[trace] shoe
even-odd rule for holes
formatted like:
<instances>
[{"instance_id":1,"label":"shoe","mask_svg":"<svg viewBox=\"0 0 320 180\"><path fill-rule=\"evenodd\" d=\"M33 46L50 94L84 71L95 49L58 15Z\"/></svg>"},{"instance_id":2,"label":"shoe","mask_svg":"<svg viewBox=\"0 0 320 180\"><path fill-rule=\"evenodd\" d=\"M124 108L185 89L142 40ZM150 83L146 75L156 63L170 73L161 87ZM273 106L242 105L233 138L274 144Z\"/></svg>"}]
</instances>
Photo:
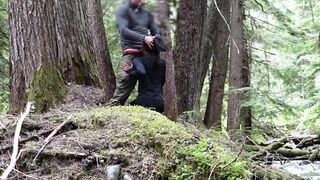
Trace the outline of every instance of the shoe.
<instances>
[{"instance_id":1,"label":"shoe","mask_svg":"<svg viewBox=\"0 0 320 180\"><path fill-rule=\"evenodd\" d=\"M105 106L109 107L120 106L121 105L119 101L117 100L113 100L112 98L109 102L104 105Z\"/></svg>"}]
</instances>

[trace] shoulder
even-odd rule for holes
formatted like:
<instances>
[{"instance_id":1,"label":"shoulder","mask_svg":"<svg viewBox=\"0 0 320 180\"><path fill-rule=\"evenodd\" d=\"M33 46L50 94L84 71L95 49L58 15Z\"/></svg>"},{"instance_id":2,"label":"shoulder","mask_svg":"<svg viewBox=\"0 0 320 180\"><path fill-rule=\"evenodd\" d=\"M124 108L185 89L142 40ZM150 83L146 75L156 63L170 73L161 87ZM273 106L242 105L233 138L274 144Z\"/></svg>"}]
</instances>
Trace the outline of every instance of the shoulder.
<instances>
[{"instance_id":1,"label":"shoulder","mask_svg":"<svg viewBox=\"0 0 320 180\"><path fill-rule=\"evenodd\" d=\"M148 15L153 17L153 13L148 9L144 7L143 6L142 11L147 14L148 14Z\"/></svg>"},{"instance_id":2,"label":"shoulder","mask_svg":"<svg viewBox=\"0 0 320 180\"><path fill-rule=\"evenodd\" d=\"M124 13L128 10L129 6L130 5L124 4L126 5L122 5L117 9L117 13Z\"/></svg>"}]
</instances>

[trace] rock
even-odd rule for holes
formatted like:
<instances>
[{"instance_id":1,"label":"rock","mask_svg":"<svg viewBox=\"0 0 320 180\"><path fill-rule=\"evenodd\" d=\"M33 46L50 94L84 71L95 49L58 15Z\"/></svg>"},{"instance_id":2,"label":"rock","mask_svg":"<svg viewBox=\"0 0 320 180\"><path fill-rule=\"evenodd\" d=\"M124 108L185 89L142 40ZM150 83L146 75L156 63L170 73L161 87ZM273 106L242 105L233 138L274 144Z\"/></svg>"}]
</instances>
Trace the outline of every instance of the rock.
<instances>
[{"instance_id":1,"label":"rock","mask_svg":"<svg viewBox=\"0 0 320 180\"><path fill-rule=\"evenodd\" d=\"M91 169L92 169L92 168L95 164L95 158L92 156L87 156L86 158L82 160L82 166L83 170L87 171Z\"/></svg>"},{"instance_id":2,"label":"rock","mask_svg":"<svg viewBox=\"0 0 320 180\"><path fill-rule=\"evenodd\" d=\"M127 174L125 174L123 178L125 180L134 180Z\"/></svg>"},{"instance_id":3,"label":"rock","mask_svg":"<svg viewBox=\"0 0 320 180\"><path fill-rule=\"evenodd\" d=\"M112 166L108 166L107 169L107 179L110 180L118 180L119 178L120 169L120 165L114 165Z\"/></svg>"}]
</instances>

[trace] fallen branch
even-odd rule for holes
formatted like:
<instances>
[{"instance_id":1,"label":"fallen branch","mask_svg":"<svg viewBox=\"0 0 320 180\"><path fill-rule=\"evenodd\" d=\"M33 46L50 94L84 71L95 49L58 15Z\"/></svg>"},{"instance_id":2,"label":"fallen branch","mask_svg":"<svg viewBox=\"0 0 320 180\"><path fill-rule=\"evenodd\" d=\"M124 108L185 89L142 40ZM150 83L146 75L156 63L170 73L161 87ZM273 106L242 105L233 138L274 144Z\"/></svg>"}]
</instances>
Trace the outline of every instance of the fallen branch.
<instances>
[{"instance_id":1,"label":"fallen branch","mask_svg":"<svg viewBox=\"0 0 320 180\"><path fill-rule=\"evenodd\" d=\"M15 132L14 137L14 141L13 150L10 163L8 167L4 172L1 177L2 180L7 179L8 176L13 169L16 163L18 151L19 145L19 138L22 125L23 122L25 118L26 118L30 111L31 105L33 103L29 102L27 104L26 111L22 114L20 119L18 121Z\"/></svg>"},{"instance_id":2,"label":"fallen branch","mask_svg":"<svg viewBox=\"0 0 320 180\"><path fill-rule=\"evenodd\" d=\"M36 160L36 159L39 155L41 152L45 147L52 139L53 136L65 125L69 122L72 116L71 114L68 118L55 129L54 130L44 141L44 144L43 145L33 160L32 164L33 163L34 164Z\"/></svg>"},{"instance_id":3,"label":"fallen branch","mask_svg":"<svg viewBox=\"0 0 320 180\"><path fill-rule=\"evenodd\" d=\"M13 169L14 171L24 176L29 179L38 179L34 177L26 174L16 169Z\"/></svg>"},{"instance_id":4,"label":"fallen branch","mask_svg":"<svg viewBox=\"0 0 320 180\"><path fill-rule=\"evenodd\" d=\"M282 137L284 138L279 139L279 141L274 142L264 148L259 150L258 154L256 154L256 155L251 158L253 159L260 159L257 157L262 156L263 156L271 152L274 152L280 148L288 142L288 138L286 137Z\"/></svg>"},{"instance_id":5,"label":"fallen branch","mask_svg":"<svg viewBox=\"0 0 320 180\"><path fill-rule=\"evenodd\" d=\"M317 134L317 136L313 136L313 137L306 138L301 141L300 142L297 146L299 148L310 146L316 144L320 144L320 138Z\"/></svg>"},{"instance_id":6,"label":"fallen branch","mask_svg":"<svg viewBox=\"0 0 320 180\"><path fill-rule=\"evenodd\" d=\"M57 128L51 128L53 129L46 130L38 133L34 135L28 137L20 141L19 142L19 146L20 146L25 143L29 141L36 140L37 140L40 138L38 137L47 136L55 130ZM0 151L0 155L4 154L7 151L11 148L12 148L13 145L12 144L1 148ZM63 126L65 126L70 124L75 127L72 128L77 128L77 125L75 124L71 121L68 122L68 123Z\"/></svg>"},{"instance_id":7,"label":"fallen branch","mask_svg":"<svg viewBox=\"0 0 320 180\"><path fill-rule=\"evenodd\" d=\"M96 159L100 159L107 160L111 158L109 157L108 157L100 155L94 153L90 154L85 153L73 152L64 151L50 150L44 150L39 153L36 149L22 149L21 152L21 157L25 157L27 155L38 155L38 157L56 157L66 159L74 159L81 160L88 157L89 156L91 156Z\"/></svg>"},{"instance_id":8,"label":"fallen branch","mask_svg":"<svg viewBox=\"0 0 320 180\"><path fill-rule=\"evenodd\" d=\"M44 131L31 136L24 139L20 141L19 140L19 145L20 145L32 140L36 140L40 137L42 136L46 136L51 133L54 129L50 129L45 131ZM13 145L8 145L0 149L0 155L4 154L6 151L13 147Z\"/></svg>"},{"instance_id":9,"label":"fallen branch","mask_svg":"<svg viewBox=\"0 0 320 180\"><path fill-rule=\"evenodd\" d=\"M6 126L0 122L0 129L5 129Z\"/></svg>"}]
</instances>

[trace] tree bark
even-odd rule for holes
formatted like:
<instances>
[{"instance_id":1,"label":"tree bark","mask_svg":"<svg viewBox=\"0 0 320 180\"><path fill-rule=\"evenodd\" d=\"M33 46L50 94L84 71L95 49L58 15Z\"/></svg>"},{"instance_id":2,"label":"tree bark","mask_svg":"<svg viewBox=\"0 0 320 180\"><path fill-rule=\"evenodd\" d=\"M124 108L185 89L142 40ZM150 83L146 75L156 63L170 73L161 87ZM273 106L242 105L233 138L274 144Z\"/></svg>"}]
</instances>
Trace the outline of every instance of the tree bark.
<instances>
[{"instance_id":1,"label":"tree bark","mask_svg":"<svg viewBox=\"0 0 320 180\"><path fill-rule=\"evenodd\" d=\"M95 50L97 65L98 63L98 68L99 76L103 86L104 92L103 102L107 101L111 98L116 87L116 80L112 65L112 62L108 47L106 34L103 21L103 14L100 0L88 0L87 2L89 15L90 29L92 37L94 50Z\"/></svg>"},{"instance_id":2,"label":"tree bark","mask_svg":"<svg viewBox=\"0 0 320 180\"><path fill-rule=\"evenodd\" d=\"M177 98L176 91L175 78L175 74L174 65L172 59L172 44L170 27L169 20L169 5L167 0L159 0L157 1L156 14L156 20L159 26L162 37L165 43L169 47L169 51L165 52L161 54L161 58L165 59L166 65L166 82L164 86L164 92L165 110L165 114L168 118L172 120L176 120L177 116Z\"/></svg>"},{"instance_id":3,"label":"tree bark","mask_svg":"<svg viewBox=\"0 0 320 180\"><path fill-rule=\"evenodd\" d=\"M227 71L228 62L229 46L227 41L230 33L228 27L228 26L216 8L215 2L212 0L209 10L215 10L211 17L209 22L212 22L209 24L216 24L215 28L211 30L212 32L211 47L213 47L213 51L211 51L214 55L213 59L210 86L209 93L204 121L205 124L208 128L212 126L216 128L221 128L221 117L223 105L224 89ZM217 4L228 24L229 23L230 15L230 0L217 0ZM207 45L204 47L208 47Z\"/></svg>"},{"instance_id":4,"label":"tree bark","mask_svg":"<svg viewBox=\"0 0 320 180\"><path fill-rule=\"evenodd\" d=\"M200 1L196 0L189 0L187 1L181 1L180 6L178 10L177 25L176 36L176 46L173 53L173 57L175 65L176 82L178 102L178 112L179 114L185 111L189 111L194 110L195 114L199 114L200 106L200 100L201 90L202 90L199 86L200 76L202 70L200 67L200 55L202 39L203 28L206 12L207 0Z\"/></svg>"},{"instance_id":5,"label":"tree bark","mask_svg":"<svg viewBox=\"0 0 320 180\"><path fill-rule=\"evenodd\" d=\"M249 88L251 83L250 78L251 80L250 68L250 64L251 58L249 50L244 46L243 47L243 51L244 55L242 69L242 87L245 88ZM242 124L243 122L243 127L245 135L250 135L251 133L252 127L252 123L251 116L252 118L251 106L243 106L242 108L241 106L240 116ZM250 100L250 89L243 91L242 98L243 101L247 101Z\"/></svg>"},{"instance_id":6,"label":"tree bark","mask_svg":"<svg viewBox=\"0 0 320 180\"><path fill-rule=\"evenodd\" d=\"M27 99L34 101L38 112L46 111L51 107L62 101L66 91L65 82L73 82L80 84L99 86L100 82L97 75L97 69L91 36L90 35L86 4L84 0L58 1L51 0L43 1L31 1L9 0L9 7L10 35L10 60L12 63L12 78L10 104L11 112L20 112L23 108Z\"/></svg>"},{"instance_id":7,"label":"tree bark","mask_svg":"<svg viewBox=\"0 0 320 180\"><path fill-rule=\"evenodd\" d=\"M241 95L238 90L241 88L241 84L243 53L243 36L242 38L243 32L243 10L244 12L243 4L244 0L231 0L231 7L232 11L231 16L231 43L230 41L231 47L230 67L229 74L229 85L228 108L228 112L227 129L229 130L236 129L240 129L240 105Z\"/></svg>"}]
</instances>

